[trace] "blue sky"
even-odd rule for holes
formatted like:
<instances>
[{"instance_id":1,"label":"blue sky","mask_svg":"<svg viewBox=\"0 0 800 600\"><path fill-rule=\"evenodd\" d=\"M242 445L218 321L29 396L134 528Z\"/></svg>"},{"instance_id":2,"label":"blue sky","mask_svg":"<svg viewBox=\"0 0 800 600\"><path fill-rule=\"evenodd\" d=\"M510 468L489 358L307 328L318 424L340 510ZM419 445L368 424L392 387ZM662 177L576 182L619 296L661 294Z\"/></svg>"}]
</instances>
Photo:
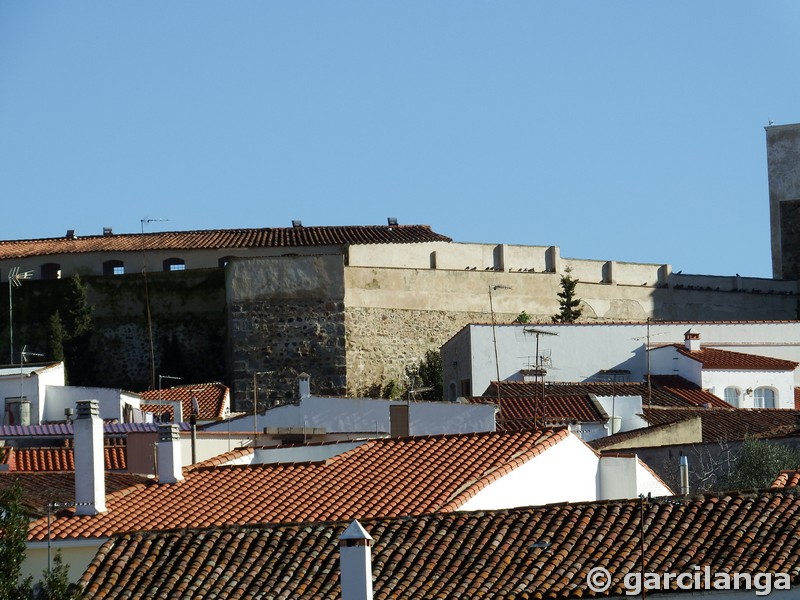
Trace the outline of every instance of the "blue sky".
<instances>
[{"instance_id":1,"label":"blue sky","mask_svg":"<svg viewBox=\"0 0 800 600\"><path fill-rule=\"evenodd\" d=\"M560 246L565 257L671 264L685 273L771 276L765 125L800 122L800 5L792 2L448 1L209 1L133 2L0 0L0 196L3 206L0 240L101 233L104 226L120 233L140 231L143 217L170 219L148 224L146 231L289 226L294 218L307 225L384 224L390 215L403 223L424 223L458 241Z\"/></svg>"}]
</instances>

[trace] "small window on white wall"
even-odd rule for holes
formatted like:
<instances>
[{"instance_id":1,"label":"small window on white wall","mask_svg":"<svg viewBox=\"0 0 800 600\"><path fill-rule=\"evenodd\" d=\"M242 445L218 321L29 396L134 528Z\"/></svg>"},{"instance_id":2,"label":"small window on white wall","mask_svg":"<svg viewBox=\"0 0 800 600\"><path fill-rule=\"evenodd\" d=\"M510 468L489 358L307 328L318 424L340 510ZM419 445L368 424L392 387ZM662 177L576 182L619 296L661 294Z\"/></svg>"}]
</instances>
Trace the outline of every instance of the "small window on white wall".
<instances>
[{"instance_id":1,"label":"small window on white wall","mask_svg":"<svg viewBox=\"0 0 800 600\"><path fill-rule=\"evenodd\" d=\"M764 387L759 387L754 390L754 404L756 408L775 408L775 394L772 389Z\"/></svg>"},{"instance_id":2,"label":"small window on white wall","mask_svg":"<svg viewBox=\"0 0 800 600\"><path fill-rule=\"evenodd\" d=\"M724 391L724 398L727 403L734 407L738 406L739 393L739 389L735 387L727 387Z\"/></svg>"}]
</instances>

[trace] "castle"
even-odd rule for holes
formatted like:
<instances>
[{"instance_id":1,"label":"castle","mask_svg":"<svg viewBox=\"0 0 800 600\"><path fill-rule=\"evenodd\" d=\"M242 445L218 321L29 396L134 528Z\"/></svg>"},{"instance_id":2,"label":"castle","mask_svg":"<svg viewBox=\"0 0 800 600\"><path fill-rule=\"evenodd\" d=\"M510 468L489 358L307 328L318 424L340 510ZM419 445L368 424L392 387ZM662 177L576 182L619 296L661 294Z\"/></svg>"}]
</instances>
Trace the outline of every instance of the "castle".
<instances>
[{"instance_id":1,"label":"castle","mask_svg":"<svg viewBox=\"0 0 800 600\"><path fill-rule=\"evenodd\" d=\"M286 228L126 234L79 236L70 231L62 238L0 242L0 276L8 276L12 268L34 272L34 279L49 280L80 274L86 279L103 328L105 372L122 371L143 386L161 372L170 353L164 340L173 339L172 348L193 348L192 363L226 360L220 370L233 391L234 409L249 409L254 398L291 398L298 373L309 373L316 394L365 394L393 380L405 386L404 371L430 349L436 349L469 322L512 322L523 310L534 321L547 321L557 311L561 277L568 269L579 282L576 295L582 300L583 319L596 322L659 320L784 320L797 318L800 239L800 125L767 128L775 279L673 273L670 265L563 258L558 247L460 243L423 225L404 225L391 218L381 226L305 227L299 221ZM45 324L49 315L28 315Z\"/></svg>"}]
</instances>

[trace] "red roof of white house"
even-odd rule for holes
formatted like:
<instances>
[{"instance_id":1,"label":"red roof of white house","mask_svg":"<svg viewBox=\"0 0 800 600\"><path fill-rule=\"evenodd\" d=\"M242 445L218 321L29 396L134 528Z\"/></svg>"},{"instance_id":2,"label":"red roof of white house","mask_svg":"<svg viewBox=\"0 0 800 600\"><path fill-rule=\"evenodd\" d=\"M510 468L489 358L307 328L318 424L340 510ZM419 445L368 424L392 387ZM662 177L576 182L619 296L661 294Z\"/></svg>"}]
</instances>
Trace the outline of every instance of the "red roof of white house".
<instances>
[{"instance_id":1,"label":"red roof of white house","mask_svg":"<svg viewBox=\"0 0 800 600\"><path fill-rule=\"evenodd\" d=\"M794 361L711 348L704 347L698 350L691 351L679 344L673 344L679 353L701 363L704 370L736 370L759 371L794 371L800 363Z\"/></svg>"},{"instance_id":2,"label":"red roof of white house","mask_svg":"<svg viewBox=\"0 0 800 600\"><path fill-rule=\"evenodd\" d=\"M146 483L106 496L107 512L93 516L74 516L74 509L65 509L50 524L52 539L103 538L119 532L271 522L313 521L409 515L455 510L489 484L571 436L566 428L508 433L479 433L370 440L353 449L320 462L282 463L236 466L211 466L186 470L184 480L174 484ZM48 525L45 519L31 523L30 540L47 540Z\"/></svg>"}]
</instances>

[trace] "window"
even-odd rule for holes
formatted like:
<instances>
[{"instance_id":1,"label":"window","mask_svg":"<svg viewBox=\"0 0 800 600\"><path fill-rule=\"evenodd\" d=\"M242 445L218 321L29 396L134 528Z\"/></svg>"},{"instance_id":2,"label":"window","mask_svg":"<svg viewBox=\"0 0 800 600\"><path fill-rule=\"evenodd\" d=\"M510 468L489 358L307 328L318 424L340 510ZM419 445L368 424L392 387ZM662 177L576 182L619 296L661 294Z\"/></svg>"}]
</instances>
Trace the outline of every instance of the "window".
<instances>
[{"instance_id":1,"label":"window","mask_svg":"<svg viewBox=\"0 0 800 600\"><path fill-rule=\"evenodd\" d=\"M178 258L170 258L163 261L163 271L180 271L185 270L185 260Z\"/></svg>"},{"instance_id":2,"label":"window","mask_svg":"<svg viewBox=\"0 0 800 600\"><path fill-rule=\"evenodd\" d=\"M56 263L46 263L41 265L41 279L45 280L60 279L61 277L61 269L60 264Z\"/></svg>"},{"instance_id":3,"label":"window","mask_svg":"<svg viewBox=\"0 0 800 600\"><path fill-rule=\"evenodd\" d=\"M734 407L738 407L739 389L735 387L727 387L724 391L724 400L729 404Z\"/></svg>"},{"instance_id":4,"label":"window","mask_svg":"<svg viewBox=\"0 0 800 600\"><path fill-rule=\"evenodd\" d=\"M757 408L775 408L775 394L772 389L764 387L755 388L754 395L754 406Z\"/></svg>"},{"instance_id":5,"label":"window","mask_svg":"<svg viewBox=\"0 0 800 600\"><path fill-rule=\"evenodd\" d=\"M120 275L124 274L124 265L123 261L117 260L110 260L103 263L103 275L107 276Z\"/></svg>"}]
</instances>

